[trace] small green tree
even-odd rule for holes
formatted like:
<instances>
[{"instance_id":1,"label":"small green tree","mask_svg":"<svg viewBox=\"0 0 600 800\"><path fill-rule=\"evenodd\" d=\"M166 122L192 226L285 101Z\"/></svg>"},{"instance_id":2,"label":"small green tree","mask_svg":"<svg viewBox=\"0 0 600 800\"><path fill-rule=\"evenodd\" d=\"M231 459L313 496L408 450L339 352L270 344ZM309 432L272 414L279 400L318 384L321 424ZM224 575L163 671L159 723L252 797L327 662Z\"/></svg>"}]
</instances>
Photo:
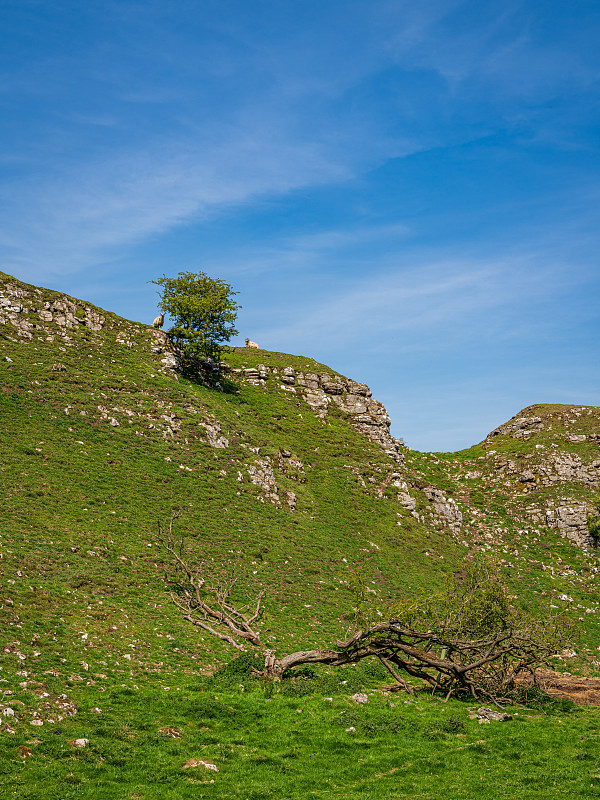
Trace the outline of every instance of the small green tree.
<instances>
[{"instance_id":1,"label":"small green tree","mask_svg":"<svg viewBox=\"0 0 600 800\"><path fill-rule=\"evenodd\" d=\"M218 363L225 343L238 333L234 326L239 306L232 297L237 294L227 282L210 277L204 273L180 272L177 278L162 277L151 283L161 286L159 309L171 317L174 324L167 332L172 341L179 347L188 358L210 359Z\"/></svg>"},{"instance_id":2,"label":"small green tree","mask_svg":"<svg viewBox=\"0 0 600 800\"><path fill-rule=\"evenodd\" d=\"M594 505L594 512L589 514L588 515L588 528L589 534L595 546L600 545L600 493L595 496L593 501Z\"/></svg>"}]
</instances>

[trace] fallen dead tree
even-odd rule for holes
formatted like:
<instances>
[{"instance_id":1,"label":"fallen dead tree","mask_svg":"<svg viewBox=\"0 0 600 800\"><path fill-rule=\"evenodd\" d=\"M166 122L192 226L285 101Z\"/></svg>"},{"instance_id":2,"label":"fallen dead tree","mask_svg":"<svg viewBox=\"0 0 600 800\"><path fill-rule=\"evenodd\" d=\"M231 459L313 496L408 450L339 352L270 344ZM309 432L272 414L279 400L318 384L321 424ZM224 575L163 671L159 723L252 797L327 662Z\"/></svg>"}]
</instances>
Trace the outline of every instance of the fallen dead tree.
<instances>
[{"instance_id":1,"label":"fallen dead tree","mask_svg":"<svg viewBox=\"0 0 600 800\"><path fill-rule=\"evenodd\" d=\"M277 656L263 644L258 627L262 613L263 589L252 604L239 608L230 598L238 578L230 574L208 584L206 563L195 564L186 549L184 540L175 536L172 525L181 514L176 512L166 527L159 525L159 541L169 557L165 578L170 587L172 601L182 610L185 619L240 651L250 644L264 653L264 675L268 677L282 676L294 668L308 664L340 666L375 657L385 665L399 687L413 693L414 689L403 676L412 677L446 696L466 694L476 698L485 697L497 701L505 698L516 677L526 671L535 681L535 670L572 642L573 628L563 617L536 618L513 605L496 569L488 563L474 563L454 576L444 591L419 601L383 611L364 602L365 594L358 590L354 611L355 630L347 638L337 641L334 648L305 650Z\"/></svg>"}]
</instances>

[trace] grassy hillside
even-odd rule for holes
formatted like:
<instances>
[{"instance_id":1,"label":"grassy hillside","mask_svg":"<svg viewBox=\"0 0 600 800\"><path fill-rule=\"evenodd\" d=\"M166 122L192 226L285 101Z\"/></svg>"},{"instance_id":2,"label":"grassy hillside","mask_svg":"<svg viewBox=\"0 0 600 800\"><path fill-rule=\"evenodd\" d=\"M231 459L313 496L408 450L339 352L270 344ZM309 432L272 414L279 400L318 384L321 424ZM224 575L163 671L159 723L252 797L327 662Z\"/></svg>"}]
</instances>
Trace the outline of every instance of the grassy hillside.
<instances>
[{"instance_id":1,"label":"grassy hillside","mask_svg":"<svg viewBox=\"0 0 600 800\"><path fill-rule=\"evenodd\" d=\"M479 549L495 553L520 601L565 608L579 621L584 639L575 657L557 658L557 669L597 671L598 622L597 553L587 547L580 520L598 484L600 409L539 406L526 410L477 447L456 454L423 454L409 450L389 437L384 410L366 389L309 358L240 348L226 355L229 370L220 389L183 378L163 333L120 318L91 304L24 284L0 272L0 400L4 524L0 533L0 684L17 715L2 718L0 742L7 747L6 787L19 771L19 797L50 796L37 793L43 774L61 783L61 797L99 795L96 782L120 781L139 754L139 775L147 775L159 752L168 789L136 777L127 794L107 788L105 797L183 797L200 780L181 772L182 744L156 732L164 725L188 726L187 741L239 760L229 779L243 774L253 788L239 797L266 796L269 780L247 776L265 770L259 755L240 755L248 745L214 731L230 713L220 706L207 711L208 673L232 657L232 650L187 624L171 602L163 578L169 561L157 545L157 523L183 510L179 525L193 552L215 576L235 568L240 574L236 600L250 600L262 587L267 589L263 637L279 653L329 644L345 634L351 604L347 583L358 566L367 573L375 597L415 596L442 584L443 576ZM344 751L332 714L348 710L341 677L324 690L336 698L331 706L319 699L299 745L284 744L303 763L310 758L312 725L333 753ZM265 697L254 687L254 705L241 696L225 701L250 731L292 726L297 700ZM385 726L376 715L390 712L388 699L374 712L374 736L387 754ZM358 670L354 685L374 688L386 679L382 675ZM300 796L302 782L279 784L280 797ZM75 752L66 742L81 735L98 747ZM355 773L325 796L347 796ZM368 774L396 768L385 754ZM220 721L203 733L198 714ZM224 777L217 796L237 796ZM247 720L260 699L262 722ZM18 756L17 745L36 751L30 759ZM372 753L369 736L361 738L361 753Z\"/></svg>"}]
</instances>

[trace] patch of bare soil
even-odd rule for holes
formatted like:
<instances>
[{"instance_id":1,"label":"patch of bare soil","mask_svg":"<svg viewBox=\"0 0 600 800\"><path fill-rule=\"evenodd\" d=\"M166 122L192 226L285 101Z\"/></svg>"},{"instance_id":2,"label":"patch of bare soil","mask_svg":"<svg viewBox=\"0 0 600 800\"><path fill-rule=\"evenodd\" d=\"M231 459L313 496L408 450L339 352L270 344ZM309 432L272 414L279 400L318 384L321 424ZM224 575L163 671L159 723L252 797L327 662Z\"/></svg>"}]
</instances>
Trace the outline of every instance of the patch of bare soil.
<instances>
[{"instance_id":1,"label":"patch of bare soil","mask_svg":"<svg viewBox=\"0 0 600 800\"><path fill-rule=\"evenodd\" d=\"M600 706L600 678L564 675L548 670L538 670L537 676L540 687L553 696L568 699L579 705Z\"/></svg>"}]
</instances>

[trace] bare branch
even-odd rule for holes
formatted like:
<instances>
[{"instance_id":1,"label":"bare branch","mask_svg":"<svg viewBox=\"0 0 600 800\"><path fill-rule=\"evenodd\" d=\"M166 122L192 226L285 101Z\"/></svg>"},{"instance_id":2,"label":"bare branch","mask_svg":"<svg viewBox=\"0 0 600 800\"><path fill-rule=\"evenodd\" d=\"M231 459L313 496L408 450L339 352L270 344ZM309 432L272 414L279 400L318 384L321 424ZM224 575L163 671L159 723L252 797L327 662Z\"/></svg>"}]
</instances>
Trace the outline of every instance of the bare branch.
<instances>
[{"instance_id":1,"label":"bare branch","mask_svg":"<svg viewBox=\"0 0 600 800\"><path fill-rule=\"evenodd\" d=\"M260 592L254 605L252 614L248 615L243 608L238 608L230 602L230 596L237 580L236 576L231 576L213 588L206 585L206 577L201 574L204 567L203 563L193 564L186 554L183 538L177 539L173 532L173 524L181 515L181 510L173 513L166 527L158 523L158 542L171 557L173 569L166 576L167 581L179 591L170 593L173 601L184 613L184 618L222 640L241 650L246 641L257 647L261 646L260 636L253 626L260 617L262 600L266 590ZM230 629L230 635L216 630L221 625Z\"/></svg>"},{"instance_id":2,"label":"bare branch","mask_svg":"<svg viewBox=\"0 0 600 800\"><path fill-rule=\"evenodd\" d=\"M446 593L412 605L402 614L363 626L331 649L304 650L277 657L269 650L265 652L264 674L269 677L281 675L303 664L321 664L335 666L354 664L366 658L377 657L402 688L411 693L415 690L397 671L412 676L448 698L453 694L468 693L474 698L485 697L494 703L502 699L517 675L523 671L532 672L570 642L570 631L553 618L543 623L510 606L509 597L497 574L484 565L466 576L463 584L455 582ZM188 555L182 538L177 538L173 531L174 524L181 515L180 511L173 514L166 526L158 525L159 542L171 560L171 568L165 576L172 589L171 599L182 610L184 619L240 651L247 643L259 648L263 646L256 625L262 614L263 588L252 605L240 606L230 599L239 577L232 572L211 585L206 581L214 581L205 564L196 562Z\"/></svg>"}]
</instances>

